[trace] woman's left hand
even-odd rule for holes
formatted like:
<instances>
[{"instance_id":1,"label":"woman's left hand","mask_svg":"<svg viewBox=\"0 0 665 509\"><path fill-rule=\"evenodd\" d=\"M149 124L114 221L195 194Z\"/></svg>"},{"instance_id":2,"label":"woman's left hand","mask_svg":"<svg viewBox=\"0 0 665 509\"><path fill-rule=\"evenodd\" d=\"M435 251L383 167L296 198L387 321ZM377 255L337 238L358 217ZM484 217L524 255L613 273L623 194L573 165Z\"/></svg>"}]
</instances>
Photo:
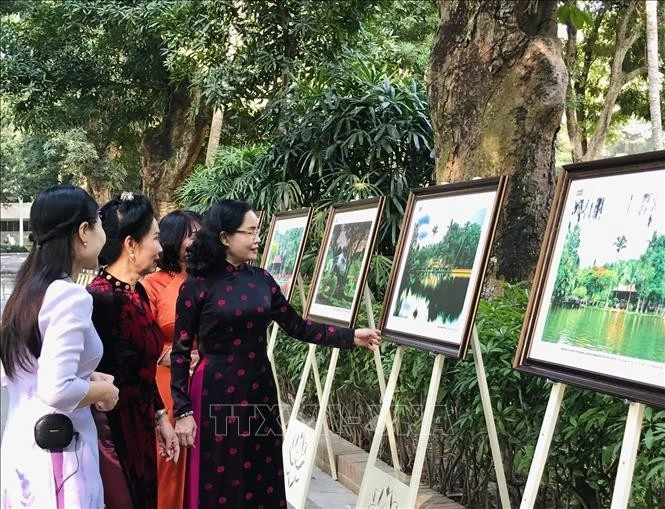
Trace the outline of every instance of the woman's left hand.
<instances>
[{"instance_id":1,"label":"woman's left hand","mask_svg":"<svg viewBox=\"0 0 665 509\"><path fill-rule=\"evenodd\" d=\"M381 341L380 331L376 329L362 328L364 329L356 329L354 332L354 343L356 346L360 346L368 348L373 351L377 348Z\"/></svg>"},{"instance_id":2,"label":"woman's left hand","mask_svg":"<svg viewBox=\"0 0 665 509\"><path fill-rule=\"evenodd\" d=\"M177 463L180 451L180 446L174 430L167 416L163 415L156 426L156 432L160 455L170 461Z\"/></svg>"}]
</instances>

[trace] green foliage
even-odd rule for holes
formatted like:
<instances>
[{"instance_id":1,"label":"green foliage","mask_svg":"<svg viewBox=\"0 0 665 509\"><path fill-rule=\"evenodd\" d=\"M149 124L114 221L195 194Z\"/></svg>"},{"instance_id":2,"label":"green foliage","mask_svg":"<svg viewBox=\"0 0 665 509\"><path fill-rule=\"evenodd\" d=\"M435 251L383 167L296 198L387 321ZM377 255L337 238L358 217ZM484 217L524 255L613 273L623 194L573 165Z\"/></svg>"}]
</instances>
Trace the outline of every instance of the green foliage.
<instances>
[{"instance_id":1,"label":"green foliage","mask_svg":"<svg viewBox=\"0 0 665 509\"><path fill-rule=\"evenodd\" d=\"M452 220L445 235L439 242L430 244L418 248L416 238L422 233L421 226L414 229L412 245L406 264L412 270L416 272L427 271L435 262L449 269L462 268L468 269L472 267L481 232L479 224L467 222L463 227ZM427 225L436 229L441 225Z\"/></svg>"},{"instance_id":2,"label":"green foliage","mask_svg":"<svg viewBox=\"0 0 665 509\"><path fill-rule=\"evenodd\" d=\"M606 134L606 141L621 143L620 128L632 119L649 120L649 108L646 77L646 38L644 4L622 0L609 0L601 2L581 0L567 0L558 8L558 20L568 26L567 37L574 37L577 42L574 46L564 42L564 53L570 80L570 92L567 97L569 114L573 109L581 131L581 144L584 153L587 149L587 144L597 130L599 117L607 94L612 63L617 54L617 35L622 22L628 18L626 40L632 40L632 45L622 50L625 55L621 69L625 81L618 96ZM664 45L663 38L659 37L661 67ZM660 17L665 11L665 4L659 2ZM661 103L665 97L665 92L661 91Z\"/></svg>"},{"instance_id":3,"label":"green foliage","mask_svg":"<svg viewBox=\"0 0 665 509\"><path fill-rule=\"evenodd\" d=\"M0 247L0 253L21 253L28 252L30 248L27 246L1 244Z\"/></svg>"},{"instance_id":4,"label":"green foliage","mask_svg":"<svg viewBox=\"0 0 665 509\"><path fill-rule=\"evenodd\" d=\"M439 21L436 0L394 0L387 2L379 2L374 8L374 13L366 22L359 32L356 50L364 53L366 61L372 61L375 65L384 66L392 72L404 77L416 76L423 80L426 74L430 51Z\"/></svg>"},{"instance_id":5,"label":"green foliage","mask_svg":"<svg viewBox=\"0 0 665 509\"><path fill-rule=\"evenodd\" d=\"M203 213L213 204L222 199L241 199L246 200L255 195L261 185L267 184L261 177L254 168L255 162L265 149L257 145L250 145L241 147L224 147L218 150L214 163L208 167L201 165L195 167L192 173L183 186L176 190L176 197L186 208Z\"/></svg>"},{"instance_id":6,"label":"green foliage","mask_svg":"<svg viewBox=\"0 0 665 509\"><path fill-rule=\"evenodd\" d=\"M264 152L260 154L257 148L245 149L222 148L213 168L198 167L176 195L183 206L201 211L222 197L236 197L248 199L269 217L276 211L312 206L315 210L310 244L314 249L305 256L302 270L311 272L329 206L334 203L382 195L389 197L379 236L379 251L382 256L373 264L370 282L375 290L382 289L388 276L389 258L393 253L409 189L431 184L433 171L432 132L423 88L411 80L392 80L386 73L366 65L350 56L346 67L332 66L320 70L316 80L293 83L273 107L284 111L282 124Z\"/></svg>"},{"instance_id":7,"label":"green foliage","mask_svg":"<svg viewBox=\"0 0 665 509\"><path fill-rule=\"evenodd\" d=\"M525 375L512 367L515 348L520 336L528 295L524 284L504 285L502 296L481 300L476 320L502 454L513 506L519 505L543 419L550 387L544 378ZM550 509L609 507L628 406L617 398L570 387L566 393L540 488L537 506ZM495 478L474 365L471 359L460 361L447 360L440 389L423 479L450 497L455 493L459 502L468 507L486 507L493 502L488 494L488 485ZM333 430L360 446L369 447L381 400L373 357L367 350L342 351L337 367L328 419ZM432 366L432 356L426 352L406 348L392 410L401 464L408 472L412 464ZM665 493L665 411L647 408L634 478L630 508L658 507ZM275 352L277 367L284 394L295 394L307 348L305 344L287 338L280 333ZM395 345L384 340L381 347L384 374L387 379L395 352ZM318 408L313 384L310 379L304 401L312 416ZM319 366L326 366L330 351L318 348L317 355ZM390 454L384 442L381 458L389 462ZM381 304L374 302L374 314L379 317ZM364 308L358 323L368 323Z\"/></svg>"},{"instance_id":8,"label":"green foliage","mask_svg":"<svg viewBox=\"0 0 665 509\"><path fill-rule=\"evenodd\" d=\"M579 267L580 259L577 251L580 244L580 228L579 224L575 224L567 233L564 243L558 272L554 287L553 298L558 301L571 294L576 284L575 278Z\"/></svg>"},{"instance_id":9,"label":"green foliage","mask_svg":"<svg viewBox=\"0 0 665 509\"><path fill-rule=\"evenodd\" d=\"M560 23L564 24L571 23L578 29L582 29L586 26L591 26L593 23L593 18L591 13L582 9L574 3L569 2L560 5L557 11L557 18Z\"/></svg>"},{"instance_id":10,"label":"green foliage","mask_svg":"<svg viewBox=\"0 0 665 509\"><path fill-rule=\"evenodd\" d=\"M657 305L665 305L665 235L657 236L655 233L646 251L639 259L638 274L639 285L638 290L640 297L647 301Z\"/></svg>"},{"instance_id":11,"label":"green foliage","mask_svg":"<svg viewBox=\"0 0 665 509\"><path fill-rule=\"evenodd\" d=\"M320 211L337 201L347 201L381 195L387 196L386 214L381 235L384 254L390 251L395 244L408 189L431 184L433 168L432 132L423 88L414 81L394 79L384 72L362 62L359 55L349 54L344 67L332 66L321 70L315 80L296 82L275 102L274 107L284 112L278 134L263 157L256 162L267 181L297 184L292 196L298 205L314 205ZM265 186L257 196L258 206L264 211L278 210L285 201L282 190ZM322 228L323 215L315 215L315 231Z\"/></svg>"},{"instance_id":12,"label":"green foliage","mask_svg":"<svg viewBox=\"0 0 665 509\"><path fill-rule=\"evenodd\" d=\"M24 134L16 130L4 114L1 122L0 169L2 176L2 186L0 196L3 201L17 201L19 197L28 202L40 191L54 185L63 183L82 184L85 175L99 175L99 170L103 168L95 148L88 140L83 129L72 129L63 133L56 133L51 136L46 136L35 134ZM3 107L3 114L8 108Z\"/></svg>"},{"instance_id":13,"label":"green foliage","mask_svg":"<svg viewBox=\"0 0 665 509\"><path fill-rule=\"evenodd\" d=\"M374 1L336 0L334 4L309 0L267 1L261 0L155 0L148 2L133 2L98 0L35 0L30 2L12 2L3 9L0 36L0 82L4 92L13 102L12 116L16 125L32 132L51 135L81 128L97 150L100 170L108 173L119 168L136 173L140 156L145 160L175 158L171 145L189 137L196 138L206 126L201 123L183 128L183 118L171 117L181 104L191 105L193 115L213 106L228 108L227 120L247 120L269 98L286 87L294 73L309 73L327 59L331 59L359 28ZM266 130L247 123L243 126L254 133L254 143ZM197 153L185 160L195 162ZM118 159L124 166L111 164ZM116 180L126 183L120 174Z\"/></svg>"}]
</instances>

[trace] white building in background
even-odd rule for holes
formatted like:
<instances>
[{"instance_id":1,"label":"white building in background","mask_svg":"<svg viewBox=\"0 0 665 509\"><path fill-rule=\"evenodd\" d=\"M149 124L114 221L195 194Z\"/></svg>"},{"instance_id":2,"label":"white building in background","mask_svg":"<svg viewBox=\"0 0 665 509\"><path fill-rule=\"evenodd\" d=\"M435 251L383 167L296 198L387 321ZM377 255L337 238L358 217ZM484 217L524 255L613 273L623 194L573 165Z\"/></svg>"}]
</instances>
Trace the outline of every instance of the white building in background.
<instances>
[{"instance_id":1,"label":"white building in background","mask_svg":"<svg viewBox=\"0 0 665 509\"><path fill-rule=\"evenodd\" d=\"M0 244L5 245L17 245L22 246L28 243L28 236L31 231L29 219L30 210L32 202L22 203L24 202L18 202L14 203L0 203Z\"/></svg>"}]
</instances>

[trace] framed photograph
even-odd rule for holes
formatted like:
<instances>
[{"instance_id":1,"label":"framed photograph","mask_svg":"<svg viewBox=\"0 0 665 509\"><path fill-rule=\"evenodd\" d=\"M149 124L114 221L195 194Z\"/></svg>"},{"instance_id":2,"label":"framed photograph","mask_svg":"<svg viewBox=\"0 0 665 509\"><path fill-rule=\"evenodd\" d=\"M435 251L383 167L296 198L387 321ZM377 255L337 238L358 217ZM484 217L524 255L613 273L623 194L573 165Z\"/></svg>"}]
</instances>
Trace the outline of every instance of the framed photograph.
<instances>
[{"instance_id":1,"label":"framed photograph","mask_svg":"<svg viewBox=\"0 0 665 509\"><path fill-rule=\"evenodd\" d=\"M264 217L265 215L264 211L260 210L256 211L255 210L255 214L257 215L258 220L257 231L261 231L263 224Z\"/></svg>"},{"instance_id":2,"label":"framed photograph","mask_svg":"<svg viewBox=\"0 0 665 509\"><path fill-rule=\"evenodd\" d=\"M506 177L496 177L436 186L413 190L409 197L384 302L380 325L383 337L394 341L456 358L464 357L471 334L483 280L506 184Z\"/></svg>"},{"instance_id":3,"label":"framed photograph","mask_svg":"<svg viewBox=\"0 0 665 509\"><path fill-rule=\"evenodd\" d=\"M355 320L365 283L371 255L374 248L380 217L383 209L385 198L381 197L342 204L337 204L332 206L328 217L305 312L305 316L345 326L352 326Z\"/></svg>"},{"instance_id":4,"label":"framed photograph","mask_svg":"<svg viewBox=\"0 0 665 509\"><path fill-rule=\"evenodd\" d=\"M294 281L298 273L304 249L312 215L311 207L299 210L277 213L273 215L268 232L265 246L262 257L261 267L269 271L280 286L282 293L290 301L294 285Z\"/></svg>"},{"instance_id":5,"label":"framed photograph","mask_svg":"<svg viewBox=\"0 0 665 509\"><path fill-rule=\"evenodd\" d=\"M557 189L539 261L515 362L517 369L563 382L665 408L665 151L660 151L565 166L558 180Z\"/></svg>"}]
</instances>

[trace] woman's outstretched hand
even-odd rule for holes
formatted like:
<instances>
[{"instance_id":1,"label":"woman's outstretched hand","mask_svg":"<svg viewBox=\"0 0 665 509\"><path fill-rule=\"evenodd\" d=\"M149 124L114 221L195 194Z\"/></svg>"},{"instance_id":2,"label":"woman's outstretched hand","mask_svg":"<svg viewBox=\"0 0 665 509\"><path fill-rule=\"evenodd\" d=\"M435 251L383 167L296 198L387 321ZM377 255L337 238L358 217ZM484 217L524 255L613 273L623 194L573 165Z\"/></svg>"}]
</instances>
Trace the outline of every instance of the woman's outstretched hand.
<instances>
[{"instance_id":1,"label":"woman's outstretched hand","mask_svg":"<svg viewBox=\"0 0 665 509\"><path fill-rule=\"evenodd\" d=\"M354 344L357 346L366 347L373 351L377 348L381 341L380 331L376 329L362 328L364 329L356 329L354 332Z\"/></svg>"}]
</instances>

